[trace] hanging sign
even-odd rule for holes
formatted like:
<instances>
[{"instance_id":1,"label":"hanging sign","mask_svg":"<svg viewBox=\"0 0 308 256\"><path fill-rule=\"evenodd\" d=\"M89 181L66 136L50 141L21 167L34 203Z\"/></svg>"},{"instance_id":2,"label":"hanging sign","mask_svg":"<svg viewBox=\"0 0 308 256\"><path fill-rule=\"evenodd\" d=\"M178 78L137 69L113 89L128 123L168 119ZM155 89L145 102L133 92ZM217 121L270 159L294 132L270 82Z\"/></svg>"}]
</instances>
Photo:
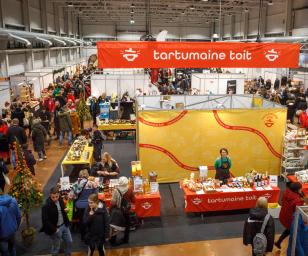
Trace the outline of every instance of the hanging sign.
<instances>
[{"instance_id":1,"label":"hanging sign","mask_svg":"<svg viewBox=\"0 0 308 256\"><path fill-rule=\"evenodd\" d=\"M219 42L211 43L197 42L195 43L189 42L112 42L97 42L98 54L98 68L169 68L173 67L178 68L205 68L218 67L277 68L298 68L299 60L300 45L291 43L229 43Z\"/></svg>"}]
</instances>

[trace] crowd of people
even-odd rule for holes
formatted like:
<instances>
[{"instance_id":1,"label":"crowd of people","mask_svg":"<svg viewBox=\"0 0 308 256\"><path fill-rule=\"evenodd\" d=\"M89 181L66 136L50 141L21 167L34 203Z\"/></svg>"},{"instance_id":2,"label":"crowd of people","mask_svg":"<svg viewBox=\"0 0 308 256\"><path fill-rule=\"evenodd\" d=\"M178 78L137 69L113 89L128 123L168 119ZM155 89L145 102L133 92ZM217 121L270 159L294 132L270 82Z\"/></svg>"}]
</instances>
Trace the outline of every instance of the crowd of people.
<instances>
[{"instance_id":1,"label":"crowd of people","mask_svg":"<svg viewBox=\"0 0 308 256\"><path fill-rule=\"evenodd\" d=\"M296 84L286 77L282 77L281 80L277 78L275 79L274 83L269 79L265 81L262 77L257 78L249 82L248 86L246 89L245 93L254 94L261 96L266 99L276 102L287 107L287 118L293 125L295 121L295 117L297 117L297 124L300 124L304 128L308 129L308 116L307 109L308 89L304 90L304 85L300 83L296 83Z\"/></svg>"}]
</instances>

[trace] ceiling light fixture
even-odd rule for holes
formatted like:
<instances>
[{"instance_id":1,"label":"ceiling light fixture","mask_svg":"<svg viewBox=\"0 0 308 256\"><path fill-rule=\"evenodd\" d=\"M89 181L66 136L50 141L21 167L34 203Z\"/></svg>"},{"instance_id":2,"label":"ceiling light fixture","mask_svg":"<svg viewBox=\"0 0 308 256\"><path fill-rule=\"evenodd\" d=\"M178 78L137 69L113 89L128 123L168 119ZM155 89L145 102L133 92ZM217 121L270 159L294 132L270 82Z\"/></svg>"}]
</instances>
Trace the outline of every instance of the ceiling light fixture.
<instances>
[{"instance_id":1,"label":"ceiling light fixture","mask_svg":"<svg viewBox=\"0 0 308 256\"><path fill-rule=\"evenodd\" d=\"M183 12L180 14L185 15L185 11L181 11Z\"/></svg>"},{"instance_id":2,"label":"ceiling light fixture","mask_svg":"<svg viewBox=\"0 0 308 256\"><path fill-rule=\"evenodd\" d=\"M134 14L134 10L133 9L129 12L132 14Z\"/></svg>"},{"instance_id":3,"label":"ceiling light fixture","mask_svg":"<svg viewBox=\"0 0 308 256\"><path fill-rule=\"evenodd\" d=\"M194 10L195 8L193 5L189 7L190 10Z\"/></svg>"},{"instance_id":4,"label":"ceiling light fixture","mask_svg":"<svg viewBox=\"0 0 308 256\"><path fill-rule=\"evenodd\" d=\"M244 11L246 12L249 12L249 9L247 8L246 7Z\"/></svg>"},{"instance_id":5,"label":"ceiling light fixture","mask_svg":"<svg viewBox=\"0 0 308 256\"><path fill-rule=\"evenodd\" d=\"M201 0L204 2L208 2L208 0Z\"/></svg>"},{"instance_id":6,"label":"ceiling light fixture","mask_svg":"<svg viewBox=\"0 0 308 256\"><path fill-rule=\"evenodd\" d=\"M269 0L271 1L268 1L268 5L272 6L274 4L273 1Z\"/></svg>"},{"instance_id":7,"label":"ceiling light fixture","mask_svg":"<svg viewBox=\"0 0 308 256\"><path fill-rule=\"evenodd\" d=\"M134 19L131 19L130 22L130 24L134 24L135 23Z\"/></svg>"},{"instance_id":8,"label":"ceiling light fixture","mask_svg":"<svg viewBox=\"0 0 308 256\"><path fill-rule=\"evenodd\" d=\"M67 4L67 7L73 7L74 6L72 2L71 2Z\"/></svg>"},{"instance_id":9,"label":"ceiling light fixture","mask_svg":"<svg viewBox=\"0 0 308 256\"><path fill-rule=\"evenodd\" d=\"M135 5L132 3L130 7L133 8L135 8Z\"/></svg>"}]
</instances>

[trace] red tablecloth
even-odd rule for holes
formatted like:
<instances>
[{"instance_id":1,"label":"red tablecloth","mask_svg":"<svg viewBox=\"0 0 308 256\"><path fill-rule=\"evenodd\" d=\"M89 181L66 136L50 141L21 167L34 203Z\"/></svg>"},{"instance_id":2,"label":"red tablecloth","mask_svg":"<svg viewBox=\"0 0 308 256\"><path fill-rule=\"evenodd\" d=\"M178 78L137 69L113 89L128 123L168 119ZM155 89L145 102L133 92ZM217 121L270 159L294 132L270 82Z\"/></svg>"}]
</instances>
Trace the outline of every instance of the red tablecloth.
<instances>
[{"instance_id":1,"label":"red tablecloth","mask_svg":"<svg viewBox=\"0 0 308 256\"><path fill-rule=\"evenodd\" d=\"M302 190L306 197L307 196L308 198L308 184L306 183L303 184L302 182ZM291 175L286 177L292 182L298 182L297 178L295 176Z\"/></svg>"},{"instance_id":2,"label":"red tablecloth","mask_svg":"<svg viewBox=\"0 0 308 256\"><path fill-rule=\"evenodd\" d=\"M280 189L275 187L271 190L266 190L258 191L258 190L238 192L218 192L199 194L191 191L187 188L182 188L184 192L185 206L185 212L197 212L220 211L251 208L255 207L257 199L262 196L266 197L269 203L278 203L279 197Z\"/></svg>"},{"instance_id":3,"label":"red tablecloth","mask_svg":"<svg viewBox=\"0 0 308 256\"><path fill-rule=\"evenodd\" d=\"M132 205L132 209L136 214L138 218L153 217L159 217L160 215L160 203L161 197L159 192L155 194L139 194L135 195L135 203L136 204ZM103 193L99 193L98 198L104 202L109 209L110 205L111 198L104 198L104 197Z\"/></svg>"}]
</instances>

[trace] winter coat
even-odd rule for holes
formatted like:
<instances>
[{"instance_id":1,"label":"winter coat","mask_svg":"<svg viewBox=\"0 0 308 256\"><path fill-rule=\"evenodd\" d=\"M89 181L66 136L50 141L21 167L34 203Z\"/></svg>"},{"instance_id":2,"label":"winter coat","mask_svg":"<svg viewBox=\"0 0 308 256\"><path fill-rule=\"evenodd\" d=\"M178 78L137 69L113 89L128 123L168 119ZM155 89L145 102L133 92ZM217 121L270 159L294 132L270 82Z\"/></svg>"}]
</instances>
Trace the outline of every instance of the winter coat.
<instances>
[{"instance_id":1,"label":"winter coat","mask_svg":"<svg viewBox=\"0 0 308 256\"><path fill-rule=\"evenodd\" d=\"M59 96L55 96L57 97L55 98L57 102L58 100L61 106L62 107L66 105L66 101L64 97L65 96L57 95Z\"/></svg>"},{"instance_id":2,"label":"winter coat","mask_svg":"<svg viewBox=\"0 0 308 256\"><path fill-rule=\"evenodd\" d=\"M34 166L36 163L36 161L31 151L32 150L24 149L23 152L26 163L30 170L33 175L35 175L35 171Z\"/></svg>"},{"instance_id":3,"label":"winter coat","mask_svg":"<svg viewBox=\"0 0 308 256\"><path fill-rule=\"evenodd\" d=\"M109 236L110 225L109 227L110 220L108 212L105 206L101 205L94 213L93 215L89 215L90 209L88 206L85 210L83 218L83 222L85 226L86 230L85 240L87 244L94 247L95 245L98 247L103 244L104 244L105 241Z\"/></svg>"},{"instance_id":4,"label":"winter coat","mask_svg":"<svg viewBox=\"0 0 308 256\"><path fill-rule=\"evenodd\" d=\"M46 135L47 137L47 132L45 128L39 123L34 125L33 124L32 133L32 137L34 149L36 152L40 152L40 151L44 150L44 144Z\"/></svg>"},{"instance_id":5,"label":"winter coat","mask_svg":"<svg viewBox=\"0 0 308 256\"><path fill-rule=\"evenodd\" d=\"M70 114L71 113L67 112L60 111L58 114L59 121L59 125L60 131L64 132L68 132L72 131L72 124Z\"/></svg>"},{"instance_id":6,"label":"winter coat","mask_svg":"<svg viewBox=\"0 0 308 256\"><path fill-rule=\"evenodd\" d=\"M300 115L299 117L300 123L302 128L308 128L308 116L306 112L307 111L303 111Z\"/></svg>"},{"instance_id":7,"label":"winter coat","mask_svg":"<svg viewBox=\"0 0 308 256\"><path fill-rule=\"evenodd\" d=\"M304 203L300 195L294 192L287 188L283 195L281 207L281 210L279 215L279 219L281 223L286 229L290 230L291 225L293 217L293 213L295 212L296 206L302 206Z\"/></svg>"},{"instance_id":8,"label":"winter coat","mask_svg":"<svg viewBox=\"0 0 308 256\"><path fill-rule=\"evenodd\" d=\"M4 239L9 237L17 231L19 227L21 219L21 213L18 207L16 200L12 197L6 194L2 194L4 195L0 195L0 239Z\"/></svg>"},{"instance_id":9,"label":"winter coat","mask_svg":"<svg viewBox=\"0 0 308 256\"><path fill-rule=\"evenodd\" d=\"M8 140L10 145L12 145L15 141L15 137L16 137L21 145L27 143L27 137L24 129L21 127L14 125L12 125L8 130Z\"/></svg>"},{"instance_id":10,"label":"winter coat","mask_svg":"<svg viewBox=\"0 0 308 256\"><path fill-rule=\"evenodd\" d=\"M8 139L7 134L8 136L8 125L7 127L6 123L3 123L0 127L0 152L8 152L9 150L9 146Z\"/></svg>"},{"instance_id":11,"label":"winter coat","mask_svg":"<svg viewBox=\"0 0 308 256\"><path fill-rule=\"evenodd\" d=\"M19 126L23 127L24 123L23 125L23 120L25 117L24 111L20 108L17 108L12 112L11 117L12 121L15 117L16 118L19 120Z\"/></svg>"},{"instance_id":12,"label":"winter coat","mask_svg":"<svg viewBox=\"0 0 308 256\"><path fill-rule=\"evenodd\" d=\"M75 137L78 134L80 134L81 123L80 122L79 116L77 112L71 112L70 115L72 127L72 133Z\"/></svg>"},{"instance_id":13,"label":"winter coat","mask_svg":"<svg viewBox=\"0 0 308 256\"><path fill-rule=\"evenodd\" d=\"M297 232L296 246L295 255L298 256L308 256L308 224L305 224L303 220L301 215L299 216ZM287 256L291 256L292 245L294 230L293 231L294 225L294 221L293 221L291 226L291 230L287 252Z\"/></svg>"},{"instance_id":14,"label":"winter coat","mask_svg":"<svg viewBox=\"0 0 308 256\"><path fill-rule=\"evenodd\" d=\"M3 174L8 174L9 172L8 168L7 167L4 162L5 161L0 161L0 184L3 183L1 184L5 184L5 182Z\"/></svg>"},{"instance_id":15,"label":"winter coat","mask_svg":"<svg viewBox=\"0 0 308 256\"><path fill-rule=\"evenodd\" d=\"M42 227L40 231L40 232L44 232L48 235L52 235L53 234L57 231L58 215L58 210L56 205L49 197L42 208ZM64 224L68 227L69 225L69 221L67 215L67 214L64 210L65 208L64 203L62 199L59 199L59 201L63 217Z\"/></svg>"},{"instance_id":16,"label":"winter coat","mask_svg":"<svg viewBox=\"0 0 308 256\"><path fill-rule=\"evenodd\" d=\"M101 153L103 145L103 137L100 131L98 130L96 130L93 134L92 142L94 147L94 149L93 156L95 161L97 162L101 161Z\"/></svg>"},{"instance_id":17,"label":"winter coat","mask_svg":"<svg viewBox=\"0 0 308 256\"><path fill-rule=\"evenodd\" d=\"M268 212L268 210L263 208L251 208L249 214L249 218L245 221L243 235L243 244L246 245L250 244L253 245L253 239L258 232L260 234L263 221ZM275 231L275 225L274 220L272 216L271 215L264 231L264 233L267 239L267 245L266 252L270 252L273 250Z\"/></svg>"}]
</instances>

